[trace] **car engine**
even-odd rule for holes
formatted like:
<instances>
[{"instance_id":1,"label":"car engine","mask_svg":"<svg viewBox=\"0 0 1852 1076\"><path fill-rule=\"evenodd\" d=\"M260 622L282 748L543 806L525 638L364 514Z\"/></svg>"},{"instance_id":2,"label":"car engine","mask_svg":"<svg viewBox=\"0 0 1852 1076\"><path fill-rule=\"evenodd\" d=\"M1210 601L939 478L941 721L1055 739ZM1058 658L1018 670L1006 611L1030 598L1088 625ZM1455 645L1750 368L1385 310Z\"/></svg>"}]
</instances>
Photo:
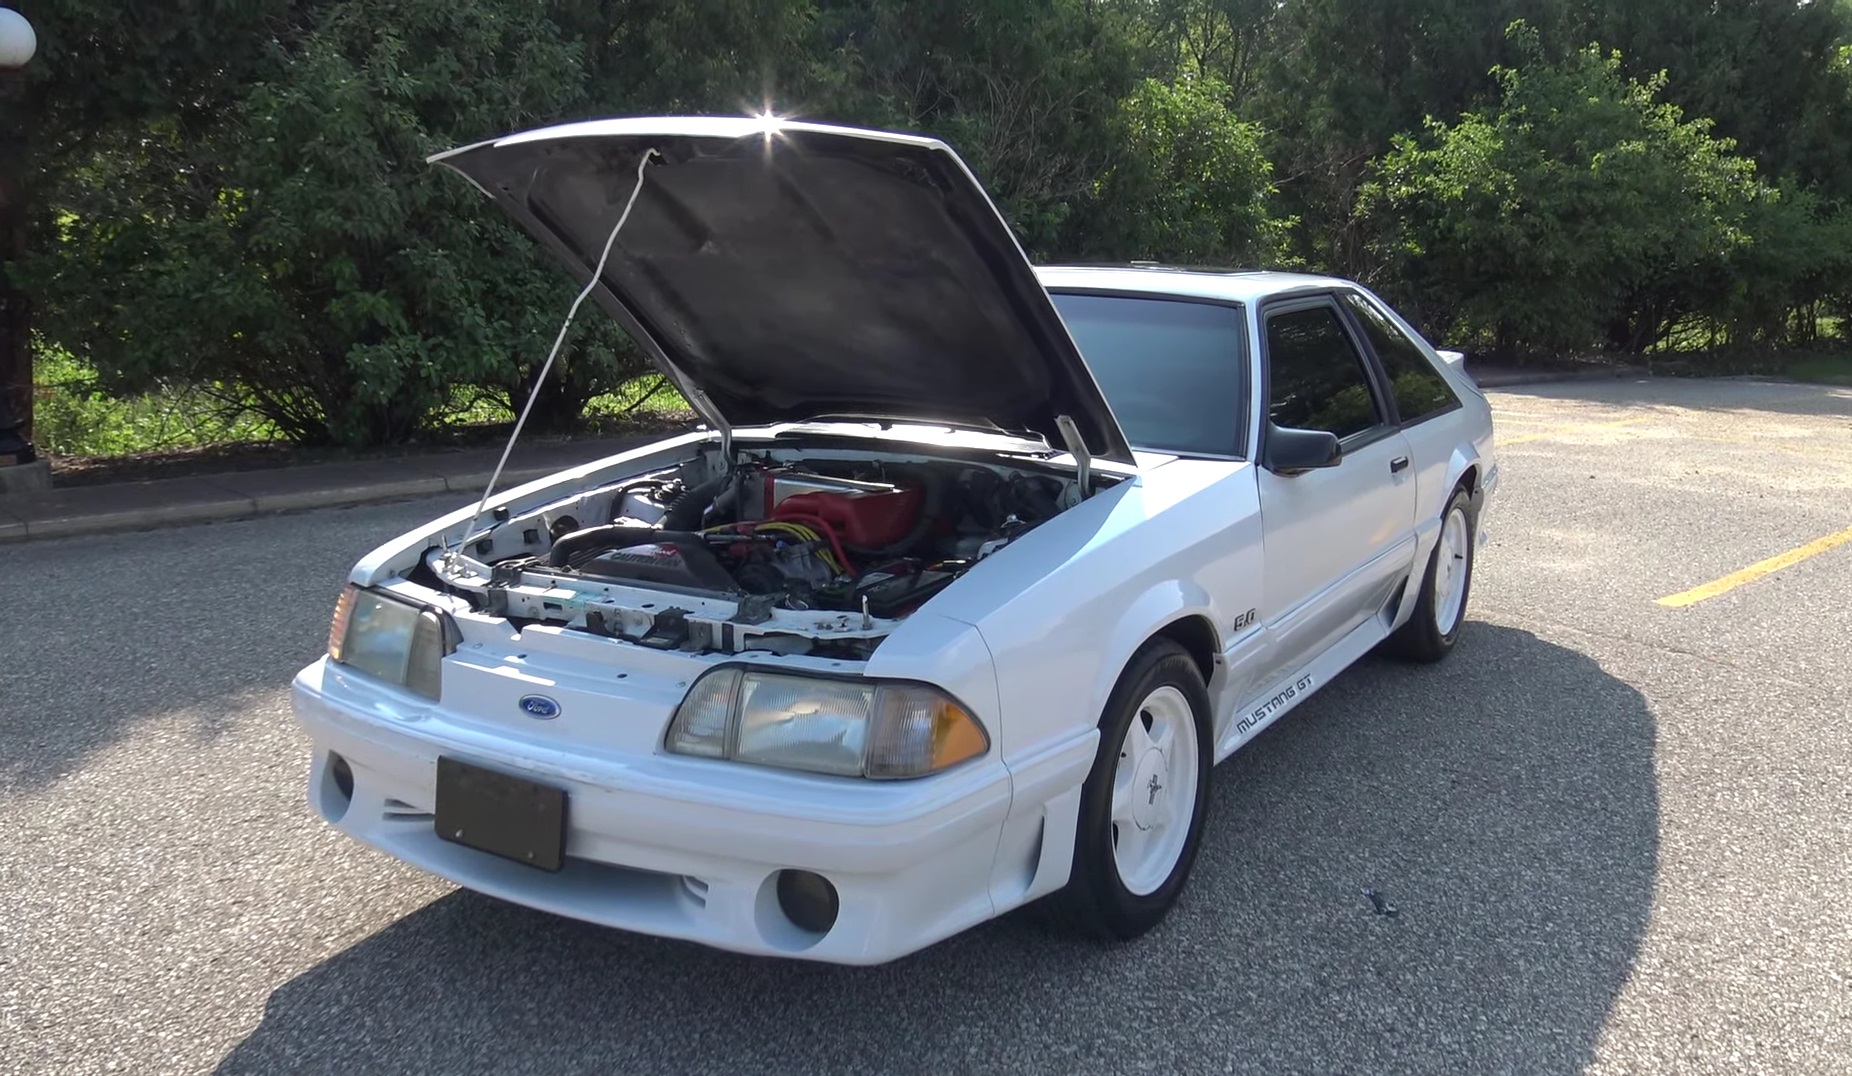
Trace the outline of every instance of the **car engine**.
<instances>
[{"instance_id":1,"label":"car engine","mask_svg":"<svg viewBox=\"0 0 1852 1076\"><path fill-rule=\"evenodd\" d=\"M547 564L588 577L756 595L781 608L839 610L892 618L917 606L975 562L1058 510L1059 480L1015 474L1005 478L986 468L926 465L855 468L856 474L829 474L808 466L739 468L722 480L694 487L667 486L623 501L628 517L557 538Z\"/></svg>"},{"instance_id":2,"label":"car engine","mask_svg":"<svg viewBox=\"0 0 1852 1076\"><path fill-rule=\"evenodd\" d=\"M474 544L488 571L480 605L514 619L552 621L653 646L736 651L752 647L863 658L893 626L982 560L1078 500L1072 481L1047 473L942 460L744 458L715 478L712 466L693 464L629 480L518 520L503 520L492 537ZM497 556L506 533L519 533L526 548L514 556ZM663 601L637 602L635 589L660 593Z\"/></svg>"}]
</instances>

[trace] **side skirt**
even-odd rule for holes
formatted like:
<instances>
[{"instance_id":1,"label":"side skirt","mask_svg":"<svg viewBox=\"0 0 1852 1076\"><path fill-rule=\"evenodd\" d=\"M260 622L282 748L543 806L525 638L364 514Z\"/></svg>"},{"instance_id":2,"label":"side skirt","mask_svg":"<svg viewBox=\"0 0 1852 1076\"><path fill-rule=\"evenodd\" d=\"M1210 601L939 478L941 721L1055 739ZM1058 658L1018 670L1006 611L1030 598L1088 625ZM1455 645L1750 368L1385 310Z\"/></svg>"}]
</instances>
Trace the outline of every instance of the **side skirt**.
<instances>
[{"instance_id":1,"label":"side skirt","mask_svg":"<svg viewBox=\"0 0 1852 1076\"><path fill-rule=\"evenodd\" d=\"M1217 741L1214 761L1220 763L1367 653L1386 638L1389 630L1384 615L1372 616L1335 642L1322 654L1239 707Z\"/></svg>"}]
</instances>

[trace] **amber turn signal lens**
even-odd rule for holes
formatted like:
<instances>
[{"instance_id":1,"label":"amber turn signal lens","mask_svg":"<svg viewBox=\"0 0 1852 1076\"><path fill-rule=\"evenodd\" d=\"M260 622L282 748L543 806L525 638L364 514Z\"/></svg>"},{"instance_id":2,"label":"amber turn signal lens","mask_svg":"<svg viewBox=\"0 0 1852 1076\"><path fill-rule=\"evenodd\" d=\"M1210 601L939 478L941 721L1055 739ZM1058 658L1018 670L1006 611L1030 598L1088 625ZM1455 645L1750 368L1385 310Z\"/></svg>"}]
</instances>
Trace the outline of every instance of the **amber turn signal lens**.
<instances>
[{"instance_id":1,"label":"amber turn signal lens","mask_svg":"<svg viewBox=\"0 0 1852 1076\"><path fill-rule=\"evenodd\" d=\"M926 776L981 755L988 749L988 738L979 721L957 702L933 688L915 684L885 684L877 693L874 725L868 752L866 776L891 779Z\"/></svg>"},{"instance_id":2,"label":"amber turn signal lens","mask_svg":"<svg viewBox=\"0 0 1852 1076\"><path fill-rule=\"evenodd\" d=\"M342 661L342 650L349 623L359 589L357 585L349 583L343 589L337 601L329 632L327 643L327 650L330 657L337 662Z\"/></svg>"},{"instance_id":3,"label":"amber turn signal lens","mask_svg":"<svg viewBox=\"0 0 1852 1076\"><path fill-rule=\"evenodd\" d=\"M986 735L974 717L949 700L942 700L935 715L931 768L935 772L983 754L988 747Z\"/></svg>"}]
</instances>

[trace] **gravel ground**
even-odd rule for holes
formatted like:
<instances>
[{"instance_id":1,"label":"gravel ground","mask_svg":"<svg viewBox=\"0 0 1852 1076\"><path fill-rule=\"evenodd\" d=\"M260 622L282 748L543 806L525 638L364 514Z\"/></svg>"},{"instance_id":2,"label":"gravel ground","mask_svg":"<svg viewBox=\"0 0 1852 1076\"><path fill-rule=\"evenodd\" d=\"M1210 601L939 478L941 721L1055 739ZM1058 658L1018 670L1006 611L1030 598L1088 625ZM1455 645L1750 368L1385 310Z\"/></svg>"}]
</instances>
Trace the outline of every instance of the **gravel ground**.
<instances>
[{"instance_id":1,"label":"gravel ground","mask_svg":"<svg viewBox=\"0 0 1852 1076\"><path fill-rule=\"evenodd\" d=\"M451 505L430 501L6 548L0 563L0 1072L1076 1072L1841 1072L1852 1070L1852 743L1852 543L1682 610L1653 602L1852 525L1852 391L1751 381L1580 382L1496 393L1505 483L1480 562L1468 635L1447 663L1418 670L1366 659L1217 771L1205 849L1182 905L1158 932L1129 947L1074 943L1018 913L883 968L853 969L754 959L588 927L457 890L350 842L315 822L303 799L307 744L287 712L286 681L318 651L338 581L358 554ZM1379 889L1400 914L1374 915L1363 888Z\"/></svg>"}]
</instances>

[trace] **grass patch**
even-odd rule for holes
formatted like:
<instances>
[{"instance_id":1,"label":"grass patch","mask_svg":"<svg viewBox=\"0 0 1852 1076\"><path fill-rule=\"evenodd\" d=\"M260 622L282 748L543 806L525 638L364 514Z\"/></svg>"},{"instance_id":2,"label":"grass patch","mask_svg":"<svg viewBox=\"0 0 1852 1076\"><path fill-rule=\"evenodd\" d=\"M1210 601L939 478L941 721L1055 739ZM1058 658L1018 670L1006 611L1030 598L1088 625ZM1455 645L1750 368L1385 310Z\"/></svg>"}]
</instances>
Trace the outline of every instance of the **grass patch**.
<instances>
[{"instance_id":1,"label":"grass patch","mask_svg":"<svg viewBox=\"0 0 1852 1076\"><path fill-rule=\"evenodd\" d=\"M631 382L616 392L604 394L589 401L584 413L589 423L596 428L647 418L670 418L692 414L692 409L684 397L661 374L648 374Z\"/></svg>"},{"instance_id":2,"label":"grass patch","mask_svg":"<svg viewBox=\"0 0 1852 1076\"><path fill-rule=\"evenodd\" d=\"M60 349L40 347L34 358L35 389L33 435L35 445L45 453L69 456L109 456L202 448L223 444L279 441L282 434L268 421L193 388L171 387L132 397L114 397L99 390L96 370Z\"/></svg>"},{"instance_id":3,"label":"grass patch","mask_svg":"<svg viewBox=\"0 0 1852 1076\"><path fill-rule=\"evenodd\" d=\"M1842 386L1852 386L1852 354L1811 356L1791 362L1786 366L1785 375L1796 380Z\"/></svg>"},{"instance_id":4,"label":"grass patch","mask_svg":"<svg viewBox=\"0 0 1852 1076\"><path fill-rule=\"evenodd\" d=\"M660 374L645 374L616 391L593 397L582 411L580 426L583 433L599 434L620 430L637 422L688 417L693 414L692 409L678 391ZM437 421L439 428L509 426L517 417L501 396L473 387L462 387L454 392L449 405L440 411Z\"/></svg>"},{"instance_id":5,"label":"grass patch","mask_svg":"<svg viewBox=\"0 0 1852 1076\"><path fill-rule=\"evenodd\" d=\"M1852 352L1830 345L1819 349L1773 349L1765 347L1741 347L1681 352L1653 352L1638 359L1651 372L1660 375L1694 377L1747 376L1777 377L1807 382L1837 385L1852 385Z\"/></svg>"},{"instance_id":6,"label":"grass patch","mask_svg":"<svg viewBox=\"0 0 1852 1076\"><path fill-rule=\"evenodd\" d=\"M97 371L68 352L41 345L35 355L34 444L42 453L55 456L96 459L195 452L229 446L286 446L286 439L273 423L227 402L221 396L185 386L168 386L140 395L119 398L101 391ZM602 435L621 433L633 425L681 419L692 415L687 402L661 375L650 374L588 402L577 434ZM473 387L460 387L436 420L436 429L462 437L502 437L515 417L504 401Z\"/></svg>"}]
</instances>

